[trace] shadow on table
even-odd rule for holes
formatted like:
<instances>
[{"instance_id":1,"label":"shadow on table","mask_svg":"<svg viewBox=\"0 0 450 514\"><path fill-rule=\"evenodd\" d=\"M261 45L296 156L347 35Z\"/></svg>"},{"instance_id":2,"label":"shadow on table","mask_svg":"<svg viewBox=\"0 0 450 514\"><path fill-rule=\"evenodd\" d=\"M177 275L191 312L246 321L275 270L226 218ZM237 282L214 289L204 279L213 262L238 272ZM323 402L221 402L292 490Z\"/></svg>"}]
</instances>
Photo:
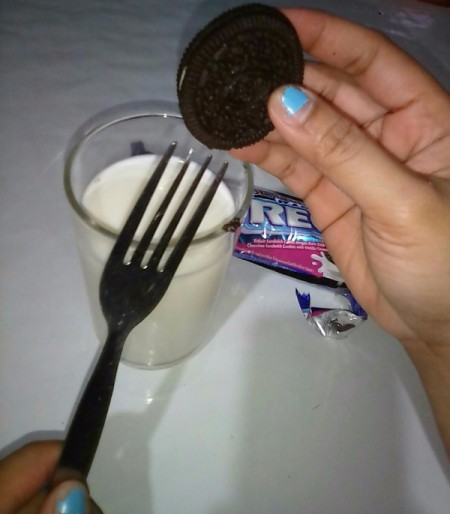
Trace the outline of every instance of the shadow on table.
<instances>
[{"instance_id":1,"label":"shadow on table","mask_svg":"<svg viewBox=\"0 0 450 514\"><path fill-rule=\"evenodd\" d=\"M51 440L60 441L64 438L64 431L52 430L40 430L38 431L34 431L26 434L4 447L0 451L0 459L2 459L13 452L30 443L38 441L47 441Z\"/></svg>"},{"instance_id":2,"label":"shadow on table","mask_svg":"<svg viewBox=\"0 0 450 514\"><path fill-rule=\"evenodd\" d=\"M144 514L153 512L152 499L152 473L158 473L152 466L152 440L171 402L174 392L182 385L185 366L183 363L167 369L156 371L135 371L139 373L149 373L147 384L148 392L135 390L133 385L128 385L130 395L135 399L136 395L145 396L147 404L142 412L112 414L108 419L100 443L96 460L93 465L91 486L94 492L98 490L99 498L111 500L110 508L112 512L138 512ZM242 279L242 267L249 264L233 260L226 276L225 282L209 332L210 339L217 332L253 288L260 275L259 271L252 266L246 270L245 279ZM107 500L101 500L100 505L108 511ZM104 473L108 468L112 470L111 474Z\"/></svg>"},{"instance_id":3,"label":"shadow on table","mask_svg":"<svg viewBox=\"0 0 450 514\"><path fill-rule=\"evenodd\" d=\"M275 324L267 319L261 319L255 332L254 349L248 360L248 382L243 388L242 425L235 440L236 472L230 485L231 495L211 510L211 514L271 514L276 512L309 514L331 512L339 514L394 512L398 514L417 514L430 511L427 507L428 500L413 488L422 479L424 490L433 494L435 485L426 476L429 465L422 470L414 455L414 440L405 426L404 399L409 395L436 456L433 472L439 475L439 464L445 474L444 457L429 410L409 364L401 350L375 327L357 332L348 341L332 341L309 335L302 340L302 332L297 319L284 319ZM446 481L444 476L436 488L442 492ZM407 395L400 393L403 385ZM293 335L296 325L300 329Z\"/></svg>"},{"instance_id":4,"label":"shadow on table","mask_svg":"<svg viewBox=\"0 0 450 514\"><path fill-rule=\"evenodd\" d=\"M92 470L92 491L98 491L99 497L111 500L111 505L107 506L107 500L102 500L101 505L107 513L110 509L115 512L141 512L145 514L152 512L152 497L150 473L152 468L151 447L153 436L156 432L166 410L170 404L171 398L179 382L183 372L183 366L176 366L166 371L162 380L155 388L148 393L147 404L141 413L127 413L112 414L107 420L98 451L98 459L94 463ZM111 473L104 472L111 469Z\"/></svg>"}]
</instances>

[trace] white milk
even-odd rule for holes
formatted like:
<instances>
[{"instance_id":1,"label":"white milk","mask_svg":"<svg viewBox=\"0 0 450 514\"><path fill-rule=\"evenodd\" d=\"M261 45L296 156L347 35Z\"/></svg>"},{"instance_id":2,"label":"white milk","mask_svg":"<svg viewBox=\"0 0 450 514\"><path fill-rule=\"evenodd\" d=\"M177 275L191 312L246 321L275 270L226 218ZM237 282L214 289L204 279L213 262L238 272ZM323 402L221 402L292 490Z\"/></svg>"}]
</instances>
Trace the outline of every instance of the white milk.
<instances>
[{"instance_id":1,"label":"white milk","mask_svg":"<svg viewBox=\"0 0 450 514\"><path fill-rule=\"evenodd\" d=\"M233 234L220 232L219 236L193 243L184 258L164 298L150 316L134 329L127 340L122 359L135 365L155 367L167 366L187 356L201 345L214 304L232 252L233 244ZM82 199L82 204L91 217L110 230L119 231L160 156L144 155L129 158L114 164L104 170L88 185ZM79 232L80 251L97 332L102 341L106 336L106 326L98 300L98 290L101 273L112 246L112 239L83 225ZM197 232L196 239L215 231L231 218L235 210L234 200L228 188L222 182ZM146 224L153 216L161 200L181 166L177 158L172 158L167 168L141 225ZM198 199L211 181L213 175L208 169L183 219L187 221L198 203ZM199 166L191 164L181 185L181 191L174 198L175 203L179 201ZM157 232L156 237L162 233L165 223L175 209L174 206L163 220L161 229ZM142 232L142 226L138 229L137 238ZM178 230L173 236L177 239Z\"/></svg>"}]
</instances>

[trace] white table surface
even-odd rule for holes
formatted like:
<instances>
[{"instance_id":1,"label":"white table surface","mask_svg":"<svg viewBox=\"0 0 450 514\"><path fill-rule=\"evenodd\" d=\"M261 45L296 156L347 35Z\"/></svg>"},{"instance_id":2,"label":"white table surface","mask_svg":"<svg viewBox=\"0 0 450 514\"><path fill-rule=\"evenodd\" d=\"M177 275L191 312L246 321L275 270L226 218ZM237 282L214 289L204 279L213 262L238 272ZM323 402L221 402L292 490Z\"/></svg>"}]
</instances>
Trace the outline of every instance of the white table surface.
<instances>
[{"instance_id":1,"label":"white table surface","mask_svg":"<svg viewBox=\"0 0 450 514\"><path fill-rule=\"evenodd\" d=\"M344 342L321 339L302 319L294 295L296 281L233 258L216 316L210 343L192 359L165 371L142 371L121 364L106 428L89 478L93 494L106 513L285 514L442 514L450 512L449 468L421 383L399 344L369 320ZM153 98L176 101L175 76L179 56L191 36L213 16L239 2L182 0L1 0L0 5L0 439L1 455L32 439L63 436L72 408L98 348L90 317L69 212L62 189L62 157L67 139L88 116L122 102ZM316 1L296 2L316 6L382 30L413 54L449 88L450 10L409 0ZM258 172L257 184L277 187L276 183Z\"/></svg>"}]
</instances>

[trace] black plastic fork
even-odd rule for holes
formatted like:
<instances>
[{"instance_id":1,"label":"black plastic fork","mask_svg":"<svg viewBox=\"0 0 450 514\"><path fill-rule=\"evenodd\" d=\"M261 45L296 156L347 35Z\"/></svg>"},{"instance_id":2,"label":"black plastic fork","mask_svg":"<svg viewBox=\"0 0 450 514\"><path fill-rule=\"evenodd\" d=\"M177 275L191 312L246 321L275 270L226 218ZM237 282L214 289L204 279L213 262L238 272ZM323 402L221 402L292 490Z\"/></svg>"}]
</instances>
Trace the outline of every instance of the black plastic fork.
<instances>
[{"instance_id":1,"label":"black plastic fork","mask_svg":"<svg viewBox=\"0 0 450 514\"><path fill-rule=\"evenodd\" d=\"M166 261L162 262L162 258L189 202L211 160L211 156L207 157L200 168L167 227L153 251L147 264L143 266L142 262L162 218L190 163L190 154L184 162L178 174L128 262L124 260L130 252L135 234L158 183L176 147L174 141L166 151L140 196L117 239L106 264L100 282L100 301L108 328L107 338L96 365L78 404L65 440L62 453L52 481L52 486L71 478L85 480L92 464L103 429L112 396L117 371L125 341L131 330L152 312L164 296L184 255L198 228L226 171L228 165L225 161L206 192Z\"/></svg>"}]
</instances>

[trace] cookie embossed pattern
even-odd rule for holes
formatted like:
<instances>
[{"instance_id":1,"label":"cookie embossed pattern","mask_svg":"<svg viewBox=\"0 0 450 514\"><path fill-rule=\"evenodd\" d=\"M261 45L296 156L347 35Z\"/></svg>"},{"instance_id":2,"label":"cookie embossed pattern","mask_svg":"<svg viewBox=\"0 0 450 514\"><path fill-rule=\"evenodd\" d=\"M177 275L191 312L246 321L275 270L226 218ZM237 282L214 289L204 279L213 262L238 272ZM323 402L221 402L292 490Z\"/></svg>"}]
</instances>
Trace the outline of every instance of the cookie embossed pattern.
<instances>
[{"instance_id":1,"label":"cookie embossed pattern","mask_svg":"<svg viewBox=\"0 0 450 514\"><path fill-rule=\"evenodd\" d=\"M267 135L273 128L267 110L267 102L270 95L277 87L287 83L301 83L303 75L303 53L295 29L287 18L277 9L261 4L249 4L227 11L213 20L196 35L186 49L179 65L177 77L177 89L180 111L188 128L194 136L208 147L227 150L246 146L255 143Z\"/></svg>"}]
</instances>

